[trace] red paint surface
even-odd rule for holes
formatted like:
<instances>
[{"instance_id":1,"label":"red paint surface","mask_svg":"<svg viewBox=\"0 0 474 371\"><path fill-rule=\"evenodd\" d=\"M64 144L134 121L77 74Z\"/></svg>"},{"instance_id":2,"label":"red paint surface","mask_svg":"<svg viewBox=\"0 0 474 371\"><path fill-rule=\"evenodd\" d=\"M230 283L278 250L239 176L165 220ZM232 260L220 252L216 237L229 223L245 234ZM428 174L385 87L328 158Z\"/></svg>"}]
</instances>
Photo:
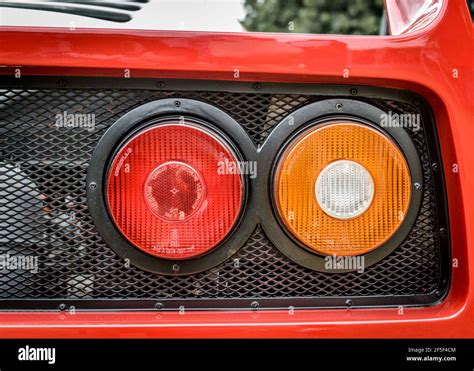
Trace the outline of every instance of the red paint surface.
<instances>
[{"instance_id":1,"label":"red paint surface","mask_svg":"<svg viewBox=\"0 0 474 371\"><path fill-rule=\"evenodd\" d=\"M22 75L76 75L123 76L125 69L129 69L132 77L215 79L232 80L236 69L240 71L240 80L375 85L408 89L423 95L433 108L439 134L447 186L453 256L459 263L452 273L452 286L448 296L440 305L424 308L405 308L402 316L396 308L388 309L313 310L297 311L292 315L285 311L257 312L161 313L80 313L63 315L56 313L0 313L0 337L317 337L474 337L474 100L473 77L474 41L473 28L465 0L446 0L439 18L425 30L403 36L385 37L278 34L247 34L94 30L74 30L35 28L0 28L0 66L0 73L13 74L16 66L21 66ZM459 164L459 173L452 173L453 163ZM349 78L342 77L345 69L349 72Z\"/></svg>"}]
</instances>

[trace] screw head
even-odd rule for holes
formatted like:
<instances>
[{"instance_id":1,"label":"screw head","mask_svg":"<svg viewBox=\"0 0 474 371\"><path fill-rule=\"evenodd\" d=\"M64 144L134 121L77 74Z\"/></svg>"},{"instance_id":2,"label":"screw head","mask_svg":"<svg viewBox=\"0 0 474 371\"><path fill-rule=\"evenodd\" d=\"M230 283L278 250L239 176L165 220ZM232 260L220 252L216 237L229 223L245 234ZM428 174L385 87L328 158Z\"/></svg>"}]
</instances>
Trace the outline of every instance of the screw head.
<instances>
[{"instance_id":1,"label":"screw head","mask_svg":"<svg viewBox=\"0 0 474 371\"><path fill-rule=\"evenodd\" d=\"M356 88L352 88L351 90L350 88L350 93L353 97L354 96L358 94L358 90Z\"/></svg>"},{"instance_id":2,"label":"screw head","mask_svg":"<svg viewBox=\"0 0 474 371\"><path fill-rule=\"evenodd\" d=\"M62 302L59 306L59 310L64 311L66 309L66 305L63 303Z\"/></svg>"},{"instance_id":3,"label":"screw head","mask_svg":"<svg viewBox=\"0 0 474 371\"><path fill-rule=\"evenodd\" d=\"M432 164L432 169L435 171L437 171L439 167L438 162L437 164L436 162Z\"/></svg>"},{"instance_id":4,"label":"screw head","mask_svg":"<svg viewBox=\"0 0 474 371\"><path fill-rule=\"evenodd\" d=\"M175 101L174 104L175 107L179 108L181 106L181 102L179 101Z\"/></svg>"},{"instance_id":5,"label":"screw head","mask_svg":"<svg viewBox=\"0 0 474 371\"><path fill-rule=\"evenodd\" d=\"M163 308L163 304L159 302L155 304L155 308L158 310L164 309Z\"/></svg>"},{"instance_id":6,"label":"screw head","mask_svg":"<svg viewBox=\"0 0 474 371\"><path fill-rule=\"evenodd\" d=\"M161 89L165 87L165 83L162 81L158 81L156 84L157 88L160 88Z\"/></svg>"},{"instance_id":7,"label":"screw head","mask_svg":"<svg viewBox=\"0 0 474 371\"><path fill-rule=\"evenodd\" d=\"M353 303L352 304L352 300L348 299L347 299L345 304L346 304L347 307L351 307Z\"/></svg>"},{"instance_id":8,"label":"screw head","mask_svg":"<svg viewBox=\"0 0 474 371\"><path fill-rule=\"evenodd\" d=\"M91 189L95 189L97 188L97 184L95 182L91 182L90 184L89 182L89 188Z\"/></svg>"},{"instance_id":9,"label":"screw head","mask_svg":"<svg viewBox=\"0 0 474 371\"><path fill-rule=\"evenodd\" d=\"M67 83L66 80L62 79L61 78L58 82L58 86L61 87L66 87Z\"/></svg>"},{"instance_id":10,"label":"screw head","mask_svg":"<svg viewBox=\"0 0 474 371\"><path fill-rule=\"evenodd\" d=\"M260 83L254 83L253 87L255 91L256 90L260 90L262 86L261 85Z\"/></svg>"},{"instance_id":11,"label":"screw head","mask_svg":"<svg viewBox=\"0 0 474 371\"><path fill-rule=\"evenodd\" d=\"M181 267L177 264L175 264L172 266L172 270L175 272L179 272L180 268Z\"/></svg>"},{"instance_id":12,"label":"screw head","mask_svg":"<svg viewBox=\"0 0 474 371\"><path fill-rule=\"evenodd\" d=\"M257 301L253 301L251 304L251 308L255 310L259 308L259 303Z\"/></svg>"},{"instance_id":13,"label":"screw head","mask_svg":"<svg viewBox=\"0 0 474 371\"><path fill-rule=\"evenodd\" d=\"M336 103L335 108L338 110L342 110L343 106L342 103Z\"/></svg>"},{"instance_id":14,"label":"screw head","mask_svg":"<svg viewBox=\"0 0 474 371\"><path fill-rule=\"evenodd\" d=\"M413 184L414 188L417 190L421 189L421 184L417 182Z\"/></svg>"}]
</instances>

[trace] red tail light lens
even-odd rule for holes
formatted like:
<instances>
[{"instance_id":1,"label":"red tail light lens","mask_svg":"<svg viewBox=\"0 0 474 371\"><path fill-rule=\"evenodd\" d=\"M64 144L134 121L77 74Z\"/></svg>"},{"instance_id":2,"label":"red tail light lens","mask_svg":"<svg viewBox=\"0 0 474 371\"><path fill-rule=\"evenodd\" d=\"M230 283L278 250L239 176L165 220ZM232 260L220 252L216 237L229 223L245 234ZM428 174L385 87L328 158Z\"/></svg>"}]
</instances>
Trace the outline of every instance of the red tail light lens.
<instances>
[{"instance_id":1,"label":"red tail light lens","mask_svg":"<svg viewBox=\"0 0 474 371\"><path fill-rule=\"evenodd\" d=\"M107 177L106 197L111 215L117 227L130 243L149 254L166 259L187 259L199 256L211 250L224 240L235 224L242 208L244 183L241 175L233 173L227 174L221 170L222 164L235 163L239 160L235 153L224 140L203 126L191 122L183 123L170 119L142 130L129 139L118 151L111 164Z\"/></svg>"},{"instance_id":2,"label":"red tail light lens","mask_svg":"<svg viewBox=\"0 0 474 371\"><path fill-rule=\"evenodd\" d=\"M155 215L165 220L172 221L177 221L186 220L192 217L201 207L204 201L205 183L198 171L186 163L174 161L170 161L159 165L149 176L145 183L145 199L148 206Z\"/></svg>"}]
</instances>

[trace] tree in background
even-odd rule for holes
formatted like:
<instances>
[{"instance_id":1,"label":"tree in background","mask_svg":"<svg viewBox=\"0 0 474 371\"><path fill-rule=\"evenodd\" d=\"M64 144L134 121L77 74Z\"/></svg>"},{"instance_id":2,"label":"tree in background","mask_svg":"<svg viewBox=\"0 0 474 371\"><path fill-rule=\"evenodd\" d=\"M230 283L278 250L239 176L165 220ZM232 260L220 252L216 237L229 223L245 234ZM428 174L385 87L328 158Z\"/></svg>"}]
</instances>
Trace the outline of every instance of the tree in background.
<instances>
[{"instance_id":1,"label":"tree in background","mask_svg":"<svg viewBox=\"0 0 474 371\"><path fill-rule=\"evenodd\" d=\"M264 32L288 32L322 34L378 34L380 19L383 12L383 0L245 0L246 18L241 22L247 31Z\"/></svg>"}]
</instances>

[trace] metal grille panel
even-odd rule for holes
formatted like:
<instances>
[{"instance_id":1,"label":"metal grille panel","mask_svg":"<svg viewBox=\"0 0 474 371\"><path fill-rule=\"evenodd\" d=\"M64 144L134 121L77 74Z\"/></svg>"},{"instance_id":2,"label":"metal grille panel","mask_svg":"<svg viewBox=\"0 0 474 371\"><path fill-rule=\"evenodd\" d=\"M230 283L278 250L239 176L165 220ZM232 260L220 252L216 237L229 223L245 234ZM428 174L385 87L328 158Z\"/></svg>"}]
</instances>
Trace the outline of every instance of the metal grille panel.
<instances>
[{"instance_id":1,"label":"metal grille panel","mask_svg":"<svg viewBox=\"0 0 474 371\"><path fill-rule=\"evenodd\" d=\"M148 299L153 300L174 299L280 298L423 295L437 291L440 279L440 258L432 175L424 130L410 132L421 158L424 172L424 194L421 209L414 228L403 244L384 260L366 269L364 273L327 274L303 268L284 257L267 239L259 227L248 242L228 261L206 272L183 277L168 277L149 273L125 264L103 241L97 232L87 209L85 178L92 151L104 132L119 118L132 109L153 100L174 96L201 100L223 109L244 127L256 145L260 145L279 121L301 105L324 98L320 96L283 94L212 92L171 92L131 89L5 89L0 91L0 255L14 263L23 264L25 269L4 269L0 278L0 299ZM78 127L57 124L58 115L95 113L93 125ZM380 100L371 100L372 104L399 112L417 112L415 106ZM38 258L38 271L33 273L20 258L26 256Z\"/></svg>"}]
</instances>

